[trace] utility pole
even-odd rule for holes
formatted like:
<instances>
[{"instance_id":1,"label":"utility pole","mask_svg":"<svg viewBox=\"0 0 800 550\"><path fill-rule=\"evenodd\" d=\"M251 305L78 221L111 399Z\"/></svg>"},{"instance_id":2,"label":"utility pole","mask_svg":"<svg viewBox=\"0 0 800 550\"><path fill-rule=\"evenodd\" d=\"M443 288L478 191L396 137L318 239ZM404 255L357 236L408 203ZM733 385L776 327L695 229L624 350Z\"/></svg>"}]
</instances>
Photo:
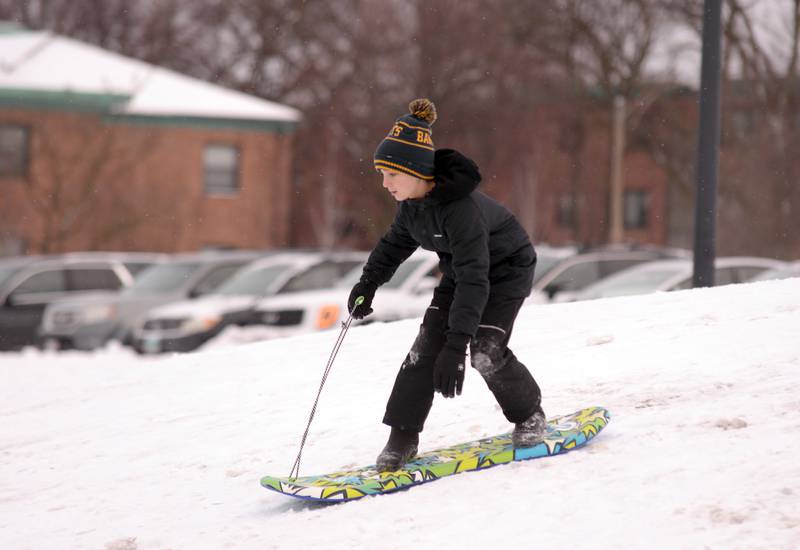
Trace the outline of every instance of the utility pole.
<instances>
[{"instance_id":1,"label":"utility pole","mask_svg":"<svg viewBox=\"0 0 800 550\"><path fill-rule=\"evenodd\" d=\"M612 121L612 139L610 173L610 228L609 241L613 244L623 243L624 238L624 219L623 215L624 203L624 159L626 124L626 111L625 98L620 95L615 95L613 100Z\"/></svg>"},{"instance_id":2,"label":"utility pole","mask_svg":"<svg viewBox=\"0 0 800 550\"><path fill-rule=\"evenodd\" d=\"M701 85L699 97L699 132L696 167L696 189L693 287L706 287L714 285L714 268L716 253L716 204L718 175L720 128L721 16L721 0L704 0L704 7L702 37L702 52Z\"/></svg>"}]
</instances>

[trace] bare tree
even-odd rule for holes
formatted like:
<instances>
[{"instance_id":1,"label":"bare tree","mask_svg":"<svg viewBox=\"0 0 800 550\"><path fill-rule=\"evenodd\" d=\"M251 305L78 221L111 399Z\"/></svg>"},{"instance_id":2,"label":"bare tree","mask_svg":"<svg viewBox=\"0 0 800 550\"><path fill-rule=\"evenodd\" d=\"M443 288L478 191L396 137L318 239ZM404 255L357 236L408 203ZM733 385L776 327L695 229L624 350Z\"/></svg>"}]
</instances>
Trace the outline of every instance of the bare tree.
<instances>
[{"instance_id":1,"label":"bare tree","mask_svg":"<svg viewBox=\"0 0 800 550\"><path fill-rule=\"evenodd\" d=\"M726 194L732 207L721 212L720 223L737 239L728 245L731 251L753 250L760 245L775 254L786 257L796 257L800 252L800 222L797 210L800 198L797 182L800 177L800 160L797 153L800 148L800 74L798 60L800 53L800 0L791 0L773 3L772 9L739 0L727 0L730 22L726 29L726 42L730 50L725 71L728 104L732 107L726 120L739 139L729 141L731 151L723 153L722 175L733 184L730 192ZM741 224L743 218L751 218L752 224Z\"/></svg>"},{"instance_id":2,"label":"bare tree","mask_svg":"<svg viewBox=\"0 0 800 550\"><path fill-rule=\"evenodd\" d=\"M131 173L148 158L157 146L157 140L144 130L133 132L122 127L87 124L85 120L76 120L74 115L66 115L35 126L32 141L32 155L37 161L23 187L27 206L34 215L29 224L40 229L38 239L30 244L32 251L43 253L61 252L69 248L69 241L82 242L88 248L102 248L137 228L148 220L150 206L141 194L137 195L131 183ZM4 217L13 218L15 214L7 211ZM110 218L105 214L114 211L116 217Z\"/></svg>"},{"instance_id":3,"label":"bare tree","mask_svg":"<svg viewBox=\"0 0 800 550\"><path fill-rule=\"evenodd\" d=\"M719 243L722 254L760 254L791 258L800 254L800 223L796 208L800 201L800 160L797 155L800 145L800 80L798 61L800 54L800 0L780 0L765 2L726 0L723 25L723 119L720 163L719 210ZM674 0L669 6L700 34L701 16L697 4L688 0Z\"/></svg>"},{"instance_id":4,"label":"bare tree","mask_svg":"<svg viewBox=\"0 0 800 550\"><path fill-rule=\"evenodd\" d=\"M209 51L202 46L208 43L206 29L196 23L206 12L211 2L203 1L188 3L182 0L142 0L135 2L120 0L0 0L0 19L13 21L31 29L44 29L98 45L106 49L147 61L185 71L193 68L198 51Z\"/></svg>"},{"instance_id":5,"label":"bare tree","mask_svg":"<svg viewBox=\"0 0 800 550\"><path fill-rule=\"evenodd\" d=\"M426 95L439 104L441 118L434 128L436 146L462 148L480 163L487 191L510 203L531 233L543 217L531 189L547 189L543 175L558 172L575 207L575 241L603 242L592 216L607 218L606 207L598 208L597 185L606 188L611 156L586 168L591 134L598 123L610 125L613 96L626 98L626 151L644 150L661 165L681 200L691 200L696 132L693 124L695 96L674 85L673 69L657 61L673 57L686 43L672 44L675 28L700 30L701 3L696 0L545 0L522 2L515 0L266 0L139 0L0 0L0 16L36 28L45 28L251 94L300 107L305 117L295 133L293 174L293 244L364 245L374 241L393 214L395 204L381 189L371 163L374 148L411 98ZM793 152L797 150L797 0L766 2L726 0L724 53L726 77L722 166L720 237L726 247L752 250L761 244L795 250L798 167ZM779 49L762 33L758 7L780 4L784 11L771 33ZM746 211L767 219L758 230L745 235L735 218ZM748 82L748 96L734 94ZM550 154L555 150L559 157L557 169Z\"/></svg>"},{"instance_id":6,"label":"bare tree","mask_svg":"<svg viewBox=\"0 0 800 550\"><path fill-rule=\"evenodd\" d=\"M610 239L621 239L622 166L628 134L636 128L644 114L663 93L665 86L657 81L648 66L661 33L669 21L657 2L650 0L612 0L596 3L577 0L551 0L538 3L511 3L519 27L517 34L525 37L523 42L557 64L563 79L571 84L571 99L580 105L581 97L593 96L595 102L608 112L609 133L616 136L609 151L609 189L613 190L610 200ZM584 195L573 172L571 189L575 206L585 204ZM580 157L581 140L568 140L574 149L572 153L576 158ZM613 121L622 105L623 126L614 126ZM535 26L540 27L539 32L526 32ZM568 126L575 127L574 121L564 121ZM582 219L585 213L579 212L575 218Z\"/></svg>"}]
</instances>

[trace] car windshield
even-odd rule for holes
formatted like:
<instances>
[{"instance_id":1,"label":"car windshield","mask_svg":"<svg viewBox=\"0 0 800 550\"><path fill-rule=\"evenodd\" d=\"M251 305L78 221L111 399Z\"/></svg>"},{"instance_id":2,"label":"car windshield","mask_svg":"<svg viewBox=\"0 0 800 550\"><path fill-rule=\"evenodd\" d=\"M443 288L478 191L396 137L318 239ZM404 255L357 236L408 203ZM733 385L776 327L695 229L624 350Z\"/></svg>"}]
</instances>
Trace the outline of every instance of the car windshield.
<instances>
[{"instance_id":1,"label":"car windshield","mask_svg":"<svg viewBox=\"0 0 800 550\"><path fill-rule=\"evenodd\" d=\"M800 276L800 267L794 266L788 266L784 267L771 269L762 272L750 279L749 282L753 282L791 278Z\"/></svg>"},{"instance_id":2,"label":"car windshield","mask_svg":"<svg viewBox=\"0 0 800 550\"><path fill-rule=\"evenodd\" d=\"M408 278L423 262L423 260L407 260L398 267L391 280L382 286L382 288L398 288L402 286ZM361 276L363 266L361 265L353 269L339 281L336 286L342 288L351 288L358 282Z\"/></svg>"},{"instance_id":3,"label":"car windshield","mask_svg":"<svg viewBox=\"0 0 800 550\"><path fill-rule=\"evenodd\" d=\"M345 275L349 275L352 268L362 266L361 260L338 260L336 261L324 261L312 266L291 278L280 290L281 293L315 290L330 288L336 286L337 282Z\"/></svg>"},{"instance_id":4,"label":"car windshield","mask_svg":"<svg viewBox=\"0 0 800 550\"><path fill-rule=\"evenodd\" d=\"M143 274L147 269L153 265L153 262L146 262L128 261L123 263L134 279Z\"/></svg>"},{"instance_id":5,"label":"car windshield","mask_svg":"<svg viewBox=\"0 0 800 550\"><path fill-rule=\"evenodd\" d=\"M291 264L277 264L264 267L245 270L235 275L229 280L219 287L214 293L225 295L259 296L264 295L275 281L291 268Z\"/></svg>"},{"instance_id":6,"label":"car windshield","mask_svg":"<svg viewBox=\"0 0 800 550\"><path fill-rule=\"evenodd\" d=\"M155 265L147 269L138 277L130 288L124 291L125 294L135 295L142 294L171 292L181 288L196 270L200 268L202 264L195 262L175 262Z\"/></svg>"},{"instance_id":7,"label":"car windshield","mask_svg":"<svg viewBox=\"0 0 800 550\"><path fill-rule=\"evenodd\" d=\"M401 287L423 262L422 260L409 260L400 265L390 281L383 285L383 288L397 288Z\"/></svg>"},{"instance_id":8,"label":"car windshield","mask_svg":"<svg viewBox=\"0 0 800 550\"><path fill-rule=\"evenodd\" d=\"M362 273L363 265L359 265L346 274L343 278L338 281L335 286L339 288L350 288L354 286L359 280Z\"/></svg>"},{"instance_id":9,"label":"car windshield","mask_svg":"<svg viewBox=\"0 0 800 550\"><path fill-rule=\"evenodd\" d=\"M585 289L582 298L595 298L642 294L654 292L667 281L675 276L680 272L680 268L666 268L660 269L635 269L624 271L600 281Z\"/></svg>"},{"instance_id":10,"label":"car windshield","mask_svg":"<svg viewBox=\"0 0 800 550\"><path fill-rule=\"evenodd\" d=\"M565 256L559 256L537 253L537 258L533 283L535 283L540 279L554 266L565 258Z\"/></svg>"},{"instance_id":11,"label":"car windshield","mask_svg":"<svg viewBox=\"0 0 800 550\"><path fill-rule=\"evenodd\" d=\"M15 273L22 267L18 265L11 265L9 266L0 266L0 287Z\"/></svg>"}]
</instances>

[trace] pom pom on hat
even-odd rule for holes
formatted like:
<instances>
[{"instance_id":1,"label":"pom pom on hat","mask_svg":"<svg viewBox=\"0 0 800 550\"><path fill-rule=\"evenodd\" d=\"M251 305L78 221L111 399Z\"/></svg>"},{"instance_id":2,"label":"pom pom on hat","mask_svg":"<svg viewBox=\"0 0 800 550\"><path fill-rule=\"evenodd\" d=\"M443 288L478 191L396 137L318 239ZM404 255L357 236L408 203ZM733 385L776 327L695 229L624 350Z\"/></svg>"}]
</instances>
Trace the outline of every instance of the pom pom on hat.
<instances>
[{"instance_id":1,"label":"pom pom on hat","mask_svg":"<svg viewBox=\"0 0 800 550\"><path fill-rule=\"evenodd\" d=\"M412 100L408 105L409 113L403 115L396 119L388 134L376 149L374 156L374 165L376 169L405 173L421 179L430 181L434 179L434 156L435 148L432 138L431 126L437 117L436 108L431 100L423 98Z\"/></svg>"},{"instance_id":2,"label":"pom pom on hat","mask_svg":"<svg viewBox=\"0 0 800 550\"><path fill-rule=\"evenodd\" d=\"M432 125L437 120L437 112L434 103L428 99L423 98L413 100L409 104L409 111L411 115Z\"/></svg>"}]
</instances>

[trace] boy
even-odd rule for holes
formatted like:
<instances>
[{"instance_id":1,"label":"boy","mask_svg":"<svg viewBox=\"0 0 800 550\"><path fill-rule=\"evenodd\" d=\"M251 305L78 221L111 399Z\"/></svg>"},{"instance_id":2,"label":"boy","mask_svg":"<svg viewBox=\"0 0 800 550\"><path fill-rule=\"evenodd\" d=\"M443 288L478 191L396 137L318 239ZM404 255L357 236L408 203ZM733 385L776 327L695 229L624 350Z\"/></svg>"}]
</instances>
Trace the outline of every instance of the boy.
<instances>
[{"instance_id":1,"label":"boy","mask_svg":"<svg viewBox=\"0 0 800 550\"><path fill-rule=\"evenodd\" d=\"M388 402L383 422L392 428L388 442L375 461L379 471L395 471L416 455L421 431L437 391L448 399L461 394L464 378L466 350L470 347L472 366L481 374L510 422L516 424L511 438L517 447L539 444L546 428L539 387L525 366L521 364L507 346L516 315L531 289L537 255L524 229L506 208L475 189L482 178L475 163L457 151L434 148L430 127L436 119L435 105L425 98L410 103L409 114L399 117L374 154L374 165L383 177L383 186L400 203L394 222L371 253L359 281L351 291L347 307L357 320L372 313L371 304L378 286L386 282L418 246L438 253L443 277L426 312L416 340L401 367ZM362 295L364 302L356 308L355 300Z\"/></svg>"}]
</instances>

